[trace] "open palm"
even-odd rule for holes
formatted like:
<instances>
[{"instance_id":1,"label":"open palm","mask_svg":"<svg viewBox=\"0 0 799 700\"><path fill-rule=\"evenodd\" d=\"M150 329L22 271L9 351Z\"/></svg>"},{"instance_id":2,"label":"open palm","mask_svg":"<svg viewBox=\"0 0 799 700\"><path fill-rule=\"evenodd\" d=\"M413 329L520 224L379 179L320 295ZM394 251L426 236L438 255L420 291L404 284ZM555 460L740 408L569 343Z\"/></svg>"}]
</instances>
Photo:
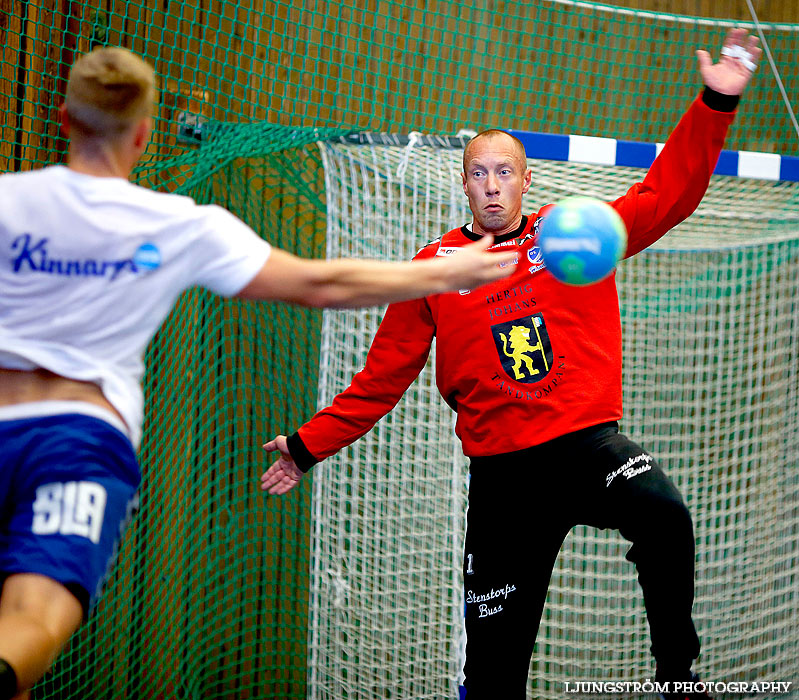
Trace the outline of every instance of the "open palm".
<instances>
[{"instance_id":1,"label":"open palm","mask_svg":"<svg viewBox=\"0 0 799 700\"><path fill-rule=\"evenodd\" d=\"M757 45L759 40L754 36L750 36L745 29L736 28L729 31L724 43L721 57L718 63L714 64L709 53L702 50L696 51L700 71L704 84L717 92L728 95L740 95L751 78L755 67L762 53L761 49Z\"/></svg>"},{"instance_id":2,"label":"open palm","mask_svg":"<svg viewBox=\"0 0 799 700\"><path fill-rule=\"evenodd\" d=\"M262 446L268 452L279 450L280 456L261 477L261 489L273 495L281 495L295 487L301 480L304 474L295 463L288 449L286 436L279 435Z\"/></svg>"}]
</instances>

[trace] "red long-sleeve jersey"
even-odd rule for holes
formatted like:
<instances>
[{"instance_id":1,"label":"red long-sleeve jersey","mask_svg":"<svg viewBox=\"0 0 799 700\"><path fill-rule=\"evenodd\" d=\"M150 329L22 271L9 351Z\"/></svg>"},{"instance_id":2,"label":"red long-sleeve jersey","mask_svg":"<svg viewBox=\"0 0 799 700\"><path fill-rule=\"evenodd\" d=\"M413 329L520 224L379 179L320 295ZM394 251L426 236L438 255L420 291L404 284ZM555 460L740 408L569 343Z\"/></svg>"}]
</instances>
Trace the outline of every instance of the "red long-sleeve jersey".
<instances>
[{"instance_id":1,"label":"red long-sleeve jersey","mask_svg":"<svg viewBox=\"0 0 799 700\"><path fill-rule=\"evenodd\" d=\"M615 275L583 288L559 283L546 268L536 241L537 226L546 207L523 220L519 229L496 239L494 250L518 249L514 275L470 292L438 294L389 306L369 351L364 369L355 375L350 386L289 438L290 452L303 470L366 434L395 405L425 365L433 337L437 337L436 380L441 395L457 413L456 430L467 456L495 455L534 446L579 429L622 418L622 386L621 325ZM611 204L621 214L628 231L627 258L646 248L694 211L706 190L734 113L714 110L700 97L692 103L643 180ZM447 254L479 237L464 226L423 247L416 257L420 259Z\"/></svg>"}]
</instances>

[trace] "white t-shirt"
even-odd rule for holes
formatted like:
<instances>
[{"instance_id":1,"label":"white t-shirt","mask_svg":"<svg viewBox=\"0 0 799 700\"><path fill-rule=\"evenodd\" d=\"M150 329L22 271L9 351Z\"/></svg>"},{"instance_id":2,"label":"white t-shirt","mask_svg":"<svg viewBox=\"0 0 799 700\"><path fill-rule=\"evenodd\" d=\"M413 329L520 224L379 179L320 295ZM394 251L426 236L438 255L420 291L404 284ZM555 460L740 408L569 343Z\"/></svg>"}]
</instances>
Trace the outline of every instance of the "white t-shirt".
<instances>
[{"instance_id":1,"label":"white t-shirt","mask_svg":"<svg viewBox=\"0 0 799 700\"><path fill-rule=\"evenodd\" d=\"M96 383L125 420L134 446L140 441L143 410L142 380L144 350L177 298L186 289L197 284L223 296L235 295L252 280L269 257L271 246L225 209L214 205L200 206L187 197L151 191L119 178L101 178L80 174L61 165L38 171L0 175L0 367L28 370L41 367L68 378Z\"/></svg>"}]
</instances>

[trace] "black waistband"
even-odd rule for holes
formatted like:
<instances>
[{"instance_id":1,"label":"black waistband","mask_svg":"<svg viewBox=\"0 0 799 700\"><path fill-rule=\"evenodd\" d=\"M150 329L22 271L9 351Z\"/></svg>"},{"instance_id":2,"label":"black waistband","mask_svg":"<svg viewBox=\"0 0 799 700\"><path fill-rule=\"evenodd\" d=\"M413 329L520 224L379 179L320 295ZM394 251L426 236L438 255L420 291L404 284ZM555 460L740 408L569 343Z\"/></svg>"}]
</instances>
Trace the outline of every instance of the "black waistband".
<instances>
[{"instance_id":1,"label":"black waistband","mask_svg":"<svg viewBox=\"0 0 799 700\"><path fill-rule=\"evenodd\" d=\"M610 421L591 426L556 437L549 441L511 452L503 453L481 457L470 457L470 472L474 472L494 465L497 460L504 460L525 459L531 457L535 452L549 450L553 448L559 449L566 444L580 443L588 439L592 439L605 431L619 432L619 426L618 421Z\"/></svg>"}]
</instances>

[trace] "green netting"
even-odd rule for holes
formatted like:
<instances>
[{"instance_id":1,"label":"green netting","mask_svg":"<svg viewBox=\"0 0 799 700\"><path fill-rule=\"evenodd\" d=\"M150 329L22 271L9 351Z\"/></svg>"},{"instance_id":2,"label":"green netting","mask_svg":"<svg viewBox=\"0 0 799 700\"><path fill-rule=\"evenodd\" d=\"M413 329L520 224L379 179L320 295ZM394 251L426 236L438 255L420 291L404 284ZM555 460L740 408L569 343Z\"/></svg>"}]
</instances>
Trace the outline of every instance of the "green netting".
<instances>
[{"instance_id":1,"label":"green netting","mask_svg":"<svg viewBox=\"0 0 799 700\"><path fill-rule=\"evenodd\" d=\"M649 249L618 265L617 274L623 336L624 432L649 449L680 489L694 518L697 547L694 616L704 647L695 667L702 678L722 683L776 679L799 684L799 610L795 595L799 566L799 478L796 447L799 385L795 328L799 301L799 184L714 176L697 211ZM454 434L454 415L437 394L431 360L394 410L364 437L325 461L315 472L309 694L312 700L344 700L365 697L456 698L464 597L460 566L468 469ZM642 595L634 567L623 557L630 546L618 532L580 526L570 532L555 563L528 680L529 698L561 700L574 682L640 681L655 673ZM418 137L412 148L394 138L363 137L321 146L327 175L327 251L331 255L412 253L425 242L469 219L460 175L463 140ZM322 331L320 406L328 405L362 366L382 314L369 309L326 311ZM525 197L526 212L570 194L589 194L609 201L641 178L641 169L530 159L535 185ZM498 537L519 536L535 558L536 542L526 534L506 532L501 519L493 524ZM720 695L738 700L775 696L746 691ZM618 695L577 695L581 697L642 697L634 690ZM546 380L534 392L556 390ZM513 475L497 475L514 488ZM556 468L570 468L568 456ZM492 311L502 315L502 301Z\"/></svg>"},{"instance_id":2,"label":"green netting","mask_svg":"<svg viewBox=\"0 0 799 700\"><path fill-rule=\"evenodd\" d=\"M314 407L318 358L320 313L278 305L223 301L199 289L184 295L147 352L145 437L140 454L144 478L140 510L126 537L119 561L99 608L36 697L103 698L138 697L303 697L307 633L309 494L307 483L290 499L265 499L256 484L265 463L258 446L287 424L298 424ZM202 202L218 202L269 235L277 246L308 257L320 257L324 236L313 213L320 203L307 193L319 188L316 162L303 147L269 158L259 158L217 169L212 177L184 191Z\"/></svg>"},{"instance_id":3,"label":"green netting","mask_svg":"<svg viewBox=\"0 0 799 700\"><path fill-rule=\"evenodd\" d=\"M273 125L455 133L461 127L497 126L662 141L697 88L694 49L718 47L725 25L719 22L680 22L658 13L621 14L599 4L562 2L505 2L500 5L447 2L275 2L200 0L161 2L114 1L66 3L67 14L40 0L7 0L4 6L2 110L5 114L1 153L13 170L51 161L64 144L58 137L56 111L74 55L102 43L127 45L149 57L160 75L162 90L157 129L150 156L161 160L176 149L176 123L187 114L233 123L263 121ZM798 143L765 62L730 135L731 148L791 152ZM795 94L795 27L766 25L767 36L789 95Z\"/></svg>"},{"instance_id":4,"label":"green netting","mask_svg":"<svg viewBox=\"0 0 799 700\"><path fill-rule=\"evenodd\" d=\"M134 179L144 185L225 205L276 245L305 256L325 255L325 181L316 142L354 131L449 133L492 126L662 142L698 88L694 49L719 47L726 24L623 11L586 2L447 2L435 0L282 2L202 0L4 0L0 6L0 161L4 170L26 170L62 160L66 145L58 131L57 113L73 58L99 44L124 45L149 58L161 82L154 136ZM141 510L128 532L107 591L94 615L34 694L37 698L303 698L306 692L311 506L308 483L288 498L264 498L256 482L266 463L258 445L276 432L293 429L313 412L316 402L321 314L282 306L220 301L196 290L183 297L147 352L147 411L141 457L144 479ZM792 154L799 143L765 61L731 131L727 147ZM797 94L796 25L765 25L765 32L789 95ZM743 3L729 1L722 6L744 18ZM641 0L640 7L659 11L663 2ZM778 20L799 22L799 11L782 13Z\"/></svg>"}]
</instances>

